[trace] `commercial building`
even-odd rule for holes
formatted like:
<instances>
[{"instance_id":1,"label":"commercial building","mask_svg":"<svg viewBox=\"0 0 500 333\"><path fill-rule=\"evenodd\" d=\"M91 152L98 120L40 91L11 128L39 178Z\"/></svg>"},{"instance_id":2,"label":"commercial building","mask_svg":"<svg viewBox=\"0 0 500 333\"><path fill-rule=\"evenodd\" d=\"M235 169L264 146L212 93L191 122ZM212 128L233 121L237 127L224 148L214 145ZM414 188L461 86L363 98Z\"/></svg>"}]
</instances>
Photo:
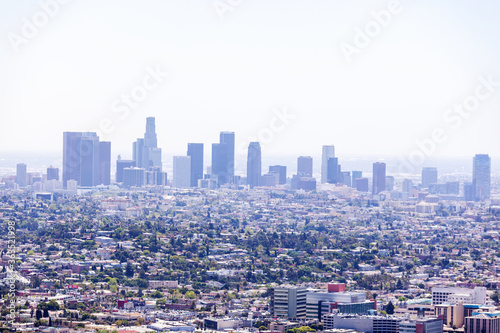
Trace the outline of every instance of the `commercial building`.
<instances>
[{"instance_id":1,"label":"commercial building","mask_svg":"<svg viewBox=\"0 0 500 333\"><path fill-rule=\"evenodd\" d=\"M437 305L445 303L457 304L461 302L464 304L486 304L486 287L476 287L473 289L466 288L448 287L433 287L432 290L432 304Z\"/></svg>"},{"instance_id":2,"label":"commercial building","mask_svg":"<svg viewBox=\"0 0 500 333\"><path fill-rule=\"evenodd\" d=\"M378 194L383 191L385 191L386 179L386 164L382 162L375 162L377 163L373 163L373 177L372 192L374 195Z\"/></svg>"},{"instance_id":3,"label":"commercial building","mask_svg":"<svg viewBox=\"0 0 500 333\"><path fill-rule=\"evenodd\" d=\"M204 147L203 143L188 143L187 156L191 156L191 174L190 179L191 182L190 187L198 187L198 180L203 179L203 173Z\"/></svg>"},{"instance_id":4,"label":"commercial building","mask_svg":"<svg viewBox=\"0 0 500 333\"><path fill-rule=\"evenodd\" d=\"M443 321L439 318L420 318L416 320L404 320L399 323L399 333L443 333Z\"/></svg>"},{"instance_id":5,"label":"commercial building","mask_svg":"<svg viewBox=\"0 0 500 333\"><path fill-rule=\"evenodd\" d=\"M261 148L259 142L250 142L248 147L247 162L247 184L252 188L260 185L262 168L261 161Z\"/></svg>"},{"instance_id":6,"label":"commercial building","mask_svg":"<svg viewBox=\"0 0 500 333\"><path fill-rule=\"evenodd\" d=\"M328 170L328 160L335 157L335 147L332 145L324 145L322 148L322 154L321 175L321 183L329 183Z\"/></svg>"},{"instance_id":7,"label":"commercial building","mask_svg":"<svg viewBox=\"0 0 500 333\"><path fill-rule=\"evenodd\" d=\"M276 287L271 290L270 311L272 317L277 317L293 319L304 319L306 316L306 299L307 289L305 288L289 286L291 287Z\"/></svg>"},{"instance_id":8,"label":"commercial building","mask_svg":"<svg viewBox=\"0 0 500 333\"><path fill-rule=\"evenodd\" d=\"M269 166L269 173L277 173L279 176L279 184L281 185L286 184L287 170L287 166L275 165L273 166Z\"/></svg>"},{"instance_id":9,"label":"commercial building","mask_svg":"<svg viewBox=\"0 0 500 333\"><path fill-rule=\"evenodd\" d=\"M172 183L173 187L182 188L189 188L191 185L191 156L173 156L173 178Z\"/></svg>"},{"instance_id":10,"label":"commercial building","mask_svg":"<svg viewBox=\"0 0 500 333\"><path fill-rule=\"evenodd\" d=\"M430 184L434 184L438 183L438 172L436 167L423 167L421 176L422 182L422 187L424 188L428 188Z\"/></svg>"},{"instance_id":11,"label":"commercial building","mask_svg":"<svg viewBox=\"0 0 500 333\"><path fill-rule=\"evenodd\" d=\"M297 160L297 175L301 177L312 177L313 169L313 158L309 156L299 156Z\"/></svg>"},{"instance_id":12,"label":"commercial building","mask_svg":"<svg viewBox=\"0 0 500 333\"><path fill-rule=\"evenodd\" d=\"M16 182L19 186L20 187L26 187L27 185L27 165L24 163L18 163L16 167Z\"/></svg>"},{"instance_id":13,"label":"commercial building","mask_svg":"<svg viewBox=\"0 0 500 333\"><path fill-rule=\"evenodd\" d=\"M473 159L473 185L474 197L475 201L479 201L491 198L490 197L491 187L491 160L488 154L476 154Z\"/></svg>"},{"instance_id":14,"label":"commercial building","mask_svg":"<svg viewBox=\"0 0 500 333\"><path fill-rule=\"evenodd\" d=\"M399 325L403 318L404 317L367 315L366 316L352 315L345 315L333 313L324 316L323 318L324 330L333 329L354 329L361 332L384 333L399 333Z\"/></svg>"},{"instance_id":15,"label":"commercial building","mask_svg":"<svg viewBox=\"0 0 500 333\"><path fill-rule=\"evenodd\" d=\"M476 313L473 313L473 315L465 318L465 322L464 326L465 330L465 333L496 333L500 332L500 312L495 312L491 313L487 312L480 312Z\"/></svg>"},{"instance_id":16,"label":"commercial building","mask_svg":"<svg viewBox=\"0 0 500 333\"><path fill-rule=\"evenodd\" d=\"M96 186L100 184L109 185L110 181L110 176L111 142L100 142L99 138L95 132L63 132L63 185L66 189L68 180L75 180L79 186Z\"/></svg>"}]
</instances>

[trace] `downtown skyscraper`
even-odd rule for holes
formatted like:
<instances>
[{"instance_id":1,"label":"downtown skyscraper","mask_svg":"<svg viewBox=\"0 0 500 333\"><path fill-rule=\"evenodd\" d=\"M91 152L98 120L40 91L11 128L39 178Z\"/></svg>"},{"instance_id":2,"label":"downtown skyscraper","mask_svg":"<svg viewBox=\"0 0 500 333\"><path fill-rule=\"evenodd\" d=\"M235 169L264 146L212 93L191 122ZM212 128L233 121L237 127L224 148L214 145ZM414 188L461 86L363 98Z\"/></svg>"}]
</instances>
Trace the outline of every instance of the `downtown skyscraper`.
<instances>
[{"instance_id":1,"label":"downtown skyscraper","mask_svg":"<svg viewBox=\"0 0 500 333\"><path fill-rule=\"evenodd\" d=\"M136 167L145 169L145 171L150 171L154 167L161 169L162 168L161 149L157 147L157 139L155 123L155 117L148 117L146 120L146 131L143 138L138 138L136 142L134 142L133 147L133 158Z\"/></svg>"},{"instance_id":2,"label":"downtown skyscraper","mask_svg":"<svg viewBox=\"0 0 500 333\"><path fill-rule=\"evenodd\" d=\"M166 181L165 173L162 170L162 150L157 145L157 139L155 121L155 117L148 117L146 120L146 130L143 138L138 138L136 142L133 143L133 159L136 168L144 169L145 175L145 185L164 185Z\"/></svg>"},{"instance_id":3,"label":"downtown skyscraper","mask_svg":"<svg viewBox=\"0 0 500 333\"><path fill-rule=\"evenodd\" d=\"M324 145L322 149L322 154L321 175L321 183L329 183L331 178L328 177L329 172L328 163L330 158L335 158L335 147L332 145ZM334 171L337 172L337 170ZM335 179L336 181L336 176Z\"/></svg>"},{"instance_id":4,"label":"downtown skyscraper","mask_svg":"<svg viewBox=\"0 0 500 333\"><path fill-rule=\"evenodd\" d=\"M259 142L250 142L248 149L247 162L247 184L252 188L260 185L260 181L262 169L261 160L261 147Z\"/></svg>"},{"instance_id":5,"label":"downtown skyscraper","mask_svg":"<svg viewBox=\"0 0 500 333\"><path fill-rule=\"evenodd\" d=\"M374 195L378 194L383 191L385 191L386 183L386 164L382 162L375 162L377 163L373 163L373 177L372 192Z\"/></svg>"},{"instance_id":6,"label":"downtown skyscraper","mask_svg":"<svg viewBox=\"0 0 500 333\"><path fill-rule=\"evenodd\" d=\"M474 200L477 201L485 200L490 198L491 190L491 160L488 154L476 154L473 159L473 179L472 184L473 190Z\"/></svg>"},{"instance_id":7,"label":"downtown skyscraper","mask_svg":"<svg viewBox=\"0 0 500 333\"><path fill-rule=\"evenodd\" d=\"M212 144L212 164L211 168L212 175L215 175L219 186L233 182L234 172L235 141L235 136L234 132L220 132L220 139L219 143Z\"/></svg>"},{"instance_id":8,"label":"downtown skyscraper","mask_svg":"<svg viewBox=\"0 0 500 333\"><path fill-rule=\"evenodd\" d=\"M63 185L66 189L68 180L75 180L79 186L87 186L110 185L111 146L111 142L100 142L99 138L95 132L63 132Z\"/></svg>"},{"instance_id":9,"label":"downtown skyscraper","mask_svg":"<svg viewBox=\"0 0 500 333\"><path fill-rule=\"evenodd\" d=\"M203 164L204 156L203 158L204 151L204 147L203 143L188 143L187 156L191 156L190 173L190 181L191 187L198 187L198 180L203 179Z\"/></svg>"}]
</instances>

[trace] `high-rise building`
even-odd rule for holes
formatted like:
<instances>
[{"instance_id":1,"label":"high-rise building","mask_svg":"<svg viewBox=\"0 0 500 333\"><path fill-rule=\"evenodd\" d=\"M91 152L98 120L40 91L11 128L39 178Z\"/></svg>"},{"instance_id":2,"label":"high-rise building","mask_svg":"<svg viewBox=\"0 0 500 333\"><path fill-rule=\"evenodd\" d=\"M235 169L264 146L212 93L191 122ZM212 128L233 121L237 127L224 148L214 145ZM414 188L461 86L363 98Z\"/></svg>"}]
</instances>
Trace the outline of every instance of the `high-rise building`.
<instances>
[{"instance_id":1,"label":"high-rise building","mask_svg":"<svg viewBox=\"0 0 500 333\"><path fill-rule=\"evenodd\" d=\"M261 176L261 148L259 142L250 142L248 147L247 162L247 184L252 188L259 185L260 180Z\"/></svg>"},{"instance_id":2,"label":"high-rise building","mask_svg":"<svg viewBox=\"0 0 500 333\"><path fill-rule=\"evenodd\" d=\"M276 287L271 290L271 294L270 307L271 317L277 317L295 319L305 319L306 315L306 299L307 289L300 287Z\"/></svg>"},{"instance_id":3,"label":"high-rise building","mask_svg":"<svg viewBox=\"0 0 500 333\"><path fill-rule=\"evenodd\" d=\"M110 185L111 181L110 177L111 173L111 142L104 141L99 143L99 184L106 185Z\"/></svg>"},{"instance_id":4,"label":"high-rise building","mask_svg":"<svg viewBox=\"0 0 500 333\"><path fill-rule=\"evenodd\" d=\"M312 157L308 156L299 156L297 162L297 175L301 177L312 177L313 169L313 161Z\"/></svg>"},{"instance_id":5,"label":"high-rise building","mask_svg":"<svg viewBox=\"0 0 500 333\"><path fill-rule=\"evenodd\" d=\"M135 161L133 160L122 160L120 156L119 156L117 161L116 164L116 182L118 183L122 183L123 181L124 173L124 169L126 168L135 167Z\"/></svg>"},{"instance_id":6,"label":"high-rise building","mask_svg":"<svg viewBox=\"0 0 500 333\"><path fill-rule=\"evenodd\" d=\"M339 182L339 169L338 158L332 157L327 159L327 182L331 184L335 184Z\"/></svg>"},{"instance_id":7,"label":"high-rise building","mask_svg":"<svg viewBox=\"0 0 500 333\"><path fill-rule=\"evenodd\" d=\"M79 186L96 186L105 182L109 185L110 175L110 156L111 144L108 142L100 142L99 138L95 132L63 132L63 185L66 189L68 180L75 180ZM101 147L103 151L101 155Z\"/></svg>"},{"instance_id":8,"label":"high-rise building","mask_svg":"<svg viewBox=\"0 0 500 333\"><path fill-rule=\"evenodd\" d=\"M386 179L386 164L382 162L375 162L377 163L373 163L373 176L372 193L374 194L378 194L383 191L385 191Z\"/></svg>"},{"instance_id":9,"label":"high-rise building","mask_svg":"<svg viewBox=\"0 0 500 333\"><path fill-rule=\"evenodd\" d=\"M220 143L228 146L227 153L227 170L229 178L230 181L234 175L235 153L235 133L233 132L224 131L220 133Z\"/></svg>"},{"instance_id":10,"label":"high-rise building","mask_svg":"<svg viewBox=\"0 0 500 333\"><path fill-rule=\"evenodd\" d=\"M473 182L474 197L475 201L479 201L491 198L490 197L491 179L491 160L488 154L476 154L473 160Z\"/></svg>"},{"instance_id":11,"label":"high-rise building","mask_svg":"<svg viewBox=\"0 0 500 333\"><path fill-rule=\"evenodd\" d=\"M144 186L145 180L145 172L144 168L130 167L128 168L124 168L123 171L123 185L128 188L131 187L140 187Z\"/></svg>"},{"instance_id":12,"label":"high-rise building","mask_svg":"<svg viewBox=\"0 0 500 333\"><path fill-rule=\"evenodd\" d=\"M279 182L277 182L281 185L286 184L286 176L287 170L286 166L276 165L272 166L269 166L269 173L275 172L273 173L278 173L279 177Z\"/></svg>"},{"instance_id":13,"label":"high-rise building","mask_svg":"<svg viewBox=\"0 0 500 333\"><path fill-rule=\"evenodd\" d=\"M428 188L430 184L434 184L438 183L438 172L436 167L423 167L422 170L422 187L424 188Z\"/></svg>"},{"instance_id":14,"label":"high-rise building","mask_svg":"<svg viewBox=\"0 0 500 333\"><path fill-rule=\"evenodd\" d=\"M99 149L100 147L99 138L96 133L90 133L90 135L82 135L80 143L81 147L80 172L81 170L79 185L82 186L95 186L99 185L100 158Z\"/></svg>"},{"instance_id":15,"label":"high-rise building","mask_svg":"<svg viewBox=\"0 0 500 333\"><path fill-rule=\"evenodd\" d=\"M354 183L356 179L363 178L362 173L362 171L352 171L352 176L353 188L354 186L355 188Z\"/></svg>"},{"instance_id":16,"label":"high-rise building","mask_svg":"<svg viewBox=\"0 0 500 333\"><path fill-rule=\"evenodd\" d=\"M47 168L47 181L54 180L59 180L59 169L55 167L51 166Z\"/></svg>"},{"instance_id":17,"label":"high-rise building","mask_svg":"<svg viewBox=\"0 0 500 333\"><path fill-rule=\"evenodd\" d=\"M212 144L212 174L216 176L217 180L219 186L232 182L234 174L234 170L235 138L234 132L220 132L220 142Z\"/></svg>"},{"instance_id":18,"label":"high-rise building","mask_svg":"<svg viewBox=\"0 0 500 333\"><path fill-rule=\"evenodd\" d=\"M187 188L191 186L191 156L173 156L173 175L172 186L179 188Z\"/></svg>"},{"instance_id":19,"label":"high-rise building","mask_svg":"<svg viewBox=\"0 0 500 333\"><path fill-rule=\"evenodd\" d=\"M341 180L342 184L347 185L345 186L351 187L352 185L351 174L352 173L348 171L344 171L342 172L341 173Z\"/></svg>"},{"instance_id":20,"label":"high-rise building","mask_svg":"<svg viewBox=\"0 0 500 333\"><path fill-rule=\"evenodd\" d=\"M386 189L387 191L391 191L395 188L394 187L395 180L393 176L386 176Z\"/></svg>"},{"instance_id":21,"label":"high-rise building","mask_svg":"<svg viewBox=\"0 0 500 333\"><path fill-rule=\"evenodd\" d=\"M463 185L464 193L464 201L473 201L475 200L474 193L474 188L473 183L467 182L466 181Z\"/></svg>"},{"instance_id":22,"label":"high-rise building","mask_svg":"<svg viewBox=\"0 0 500 333\"><path fill-rule=\"evenodd\" d=\"M157 138L155 122L155 117L148 117L146 120L146 130L143 138L138 138L136 142L133 143L133 159L137 168L145 168L145 172L153 171L158 172L162 172L162 149L157 147ZM152 185L162 185L160 184L156 183ZM154 176L152 179L156 179Z\"/></svg>"},{"instance_id":23,"label":"high-rise building","mask_svg":"<svg viewBox=\"0 0 500 333\"><path fill-rule=\"evenodd\" d=\"M203 143L188 143L187 155L191 157L191 187L198 187L198 179L203 179L203 160L204 148Z\"/></svg>"},{"instance_id":24,"label":"high-rise building","mask_svg":"<svg viewBox=\"0 0 500 333\"><path fill-rule=\"evenodd\" d=\"M335 157L335 149L333 145L324 145L322 149L322 155L321 176L321 183L329 183L328 172L329 174L328 161L329 159Z\"/></svg>"},{"instance_id":25,"label":"high-rise building","mask_svg":"<svg viewBox=\"0 0 500 333\"><path fill-rule=\"evenodd\" d=\"M18 163L16 167L16 182L19 186L20 187L26 187L27 185L27 165L24 163Z\"/></svg>"},{"instance_id":26,"label":"high-rise building","mask_svg":"<svg viewBox=\"0 0 500 333\"><path fill-rule=\"evenodd\" d=\"M353 182L353 187L356 188L357 191L364 192L369 192L369 183L368 178L355 178Z\"/></svg>"}]
</instances>

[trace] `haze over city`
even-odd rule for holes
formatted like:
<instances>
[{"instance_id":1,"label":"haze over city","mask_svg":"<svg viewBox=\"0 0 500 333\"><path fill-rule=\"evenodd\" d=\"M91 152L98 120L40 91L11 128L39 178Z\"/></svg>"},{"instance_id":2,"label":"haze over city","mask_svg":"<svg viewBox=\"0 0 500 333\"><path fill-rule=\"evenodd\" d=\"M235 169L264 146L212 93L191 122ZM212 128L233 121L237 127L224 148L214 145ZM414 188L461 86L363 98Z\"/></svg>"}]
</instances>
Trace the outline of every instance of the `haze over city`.
<instances>
[{"instance_id":1,"label":"haze over city","mask_svg":"<svg viewBox=\"0 0 500 333\"><path fill-rule=\"evenodd\" d=\"M379 31L369 35L364 47L358 31L366 31L380 13L390 9L386 1L368 1L361 3L318 1L240 1L236 6L218 8L215 1L107 1L71 1L61 5L50 19L30 34L26 26L42 9L37 1L2 2L0 14L1 58L0 108L2 112L0 152L62 152L62 131L100 131L100 139L113 141L113 154L127 154L132 141L143 131L137 124L149 115L157 118L159 146L173 155L183 153L187 142L215 142L220 131L229 130L237 133L236 140L244 146L270 125L276 110L286 110L295 116L263 148L263 153L276 156L283 155L319 154L322 144L336 144L339 155L407 156L418 147L415 142L431 138L434 128L443 128L445 138L428 157L471 156L479 152L498 156L496 124L499 120L500 93L496 92L497 84L493 83L493 92L469 115L446 112L472 95L483 80L500 81L498 68L499 48L492 40L499 29L496 17L500 4L493 1L474 3L463 1L401 1ZM152 72L161 73L141 101L126 109L121 97L132 92Z\"/></svg>"}]
</instances>

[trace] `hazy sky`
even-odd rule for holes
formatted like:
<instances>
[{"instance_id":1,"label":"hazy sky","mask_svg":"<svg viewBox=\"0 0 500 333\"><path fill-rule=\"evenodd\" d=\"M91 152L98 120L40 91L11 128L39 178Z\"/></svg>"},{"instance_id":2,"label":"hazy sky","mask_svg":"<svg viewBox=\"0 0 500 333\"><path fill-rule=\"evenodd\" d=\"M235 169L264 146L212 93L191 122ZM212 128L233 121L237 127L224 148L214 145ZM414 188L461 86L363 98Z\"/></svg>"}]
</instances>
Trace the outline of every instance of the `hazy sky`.
<instances>
[{"instance_id":1,"label":"hazy sky","mask_svg":"<svg viewBox=\"0 0 500 333\"><path fill-rule=\"evenodd\" d=\"M499 1L431 0L390 1L280 0L120 0L98 1L88 0L57 1L0 0L0 151L62 152L62 131L99 131L102 139L112 141L113 154L120 153L130 158L132 142L144 133L146 116L156 116L159 147L170 154L185 154L188 142L216 143L220 131L236 131L237 153L245 153L248 142L262 137L263 154L318 155L323 144L335 144L337 155L348 154L394 155L409 156L417 150L430 157L453 155L470 156L478 152L499 156L500 82ZM440 128L438 143L419 148L414 141L430 139L435 128ZM463 103L473 111L458 113L452 106ZM283 121L274 117L284 110L293 115ZM135 94L126 105L124 97Z\"/></svg>"}]
</instances>

